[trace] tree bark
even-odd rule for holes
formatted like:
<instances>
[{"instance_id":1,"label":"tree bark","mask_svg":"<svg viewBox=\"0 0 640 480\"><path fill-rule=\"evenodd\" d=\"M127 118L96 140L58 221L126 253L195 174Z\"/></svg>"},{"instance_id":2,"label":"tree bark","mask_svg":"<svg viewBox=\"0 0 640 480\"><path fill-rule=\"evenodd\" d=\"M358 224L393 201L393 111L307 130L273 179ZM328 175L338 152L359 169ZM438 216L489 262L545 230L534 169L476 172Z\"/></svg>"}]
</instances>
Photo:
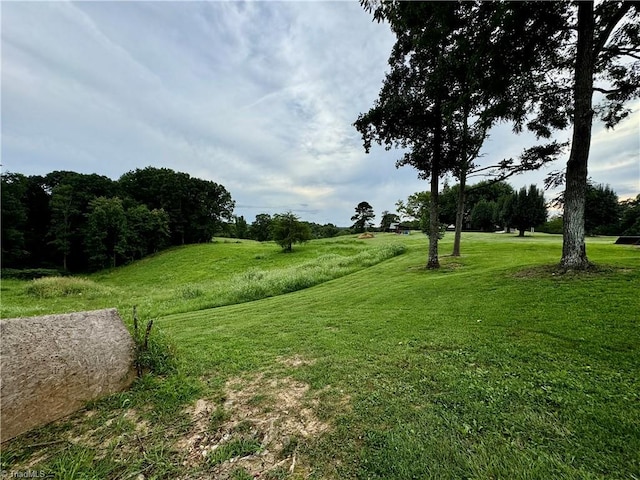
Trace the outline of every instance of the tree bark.
<instances>
[{"instance_id":1,"label":"tree bark","mask_svg":"<svg viewBox=\"0 0 640 480\"><path fill-rule=\"evenodd\" d=\"M593 112L592 107L593 78L595 61L593 45L595 24L593 9L595 4L591 1L578 2L578 35L575 70L574 113L574 120L571 152L566 169L566 178L563 231L563 248L560 266L565 269L587 269L590 264L587 258L585 243L585 201L587 177L587 169L590 147Z\"/></svg>"},{"instance_id":2,"label":"tree bark","mask_svg":"<svg viewBox=\"0 0 640 480\"><path fill-rule=\"evenodd\" d=\"M459 189L457 203L456 219L453 251L451 256L460 257L461 234L464 212L465 192L467 171L470 163L468 157L468 137L469 131L468 126L469 106L468 101L464 104L463 117L463 146L461 156L462 164L460 169L459 184Z\"/></svg>"},{"instance_id":3,"label":"tree bark","mask_svg":"<svg viewBox=\"0 0 640 480\"><path fill-rule=\"evenodd\" d=\"M440 268L438 256L439 219L439 169L437 166L437 162L434 158L431 176L431 182L430 215L429 240L429 252L428 256L427 269L436 269Z\"/></svg>"},{"instance_id":4,"label":"tree bark","mask_svg":"<svg viewBox=\"0 0 640 480\"><path fill-rule=\"evenodd\" d=\"M459 180L459 188L457 204L456 218L454 242L452 256L460 257L461 232L463 224L464 216L465 193L466 183L466 169L462 169Z\"/></svg>"},{"instance_id":5,"label":"tree bark","mask_svg":"<svg viewBox=\"0 0 640 480\"><path fill-rule=\"evenodd\" d=\"M437 124L434 130L433 147L433 155L430 175L431 179L430 186L430 214L429 237L429 251L428 256L427 269L436 269L440 268L438 256L439 218L439 187L440 165L442 149L442 121L441 104L438 99L435 109L435 115Z\"/></svg>"}]
</instances>

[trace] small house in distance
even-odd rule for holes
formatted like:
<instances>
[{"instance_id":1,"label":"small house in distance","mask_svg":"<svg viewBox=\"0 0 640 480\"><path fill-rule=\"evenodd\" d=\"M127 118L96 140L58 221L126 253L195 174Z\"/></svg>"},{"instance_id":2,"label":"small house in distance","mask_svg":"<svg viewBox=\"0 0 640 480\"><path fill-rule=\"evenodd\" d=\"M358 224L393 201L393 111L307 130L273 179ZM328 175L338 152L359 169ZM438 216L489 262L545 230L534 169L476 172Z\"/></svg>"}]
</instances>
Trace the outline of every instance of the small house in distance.
<instances>
[{"instance_id":1,"label":"small house in distance","mask_svg":"<svg viewBox=\"0 0 640 480\"><path fill-rule=\"evenodd\" d=\"M400 223L391 223L390 226L389 230L394 233L399 234L409 235L410 233L410 227L406 225L404 225Z\"/></svg>"}]
</instances>

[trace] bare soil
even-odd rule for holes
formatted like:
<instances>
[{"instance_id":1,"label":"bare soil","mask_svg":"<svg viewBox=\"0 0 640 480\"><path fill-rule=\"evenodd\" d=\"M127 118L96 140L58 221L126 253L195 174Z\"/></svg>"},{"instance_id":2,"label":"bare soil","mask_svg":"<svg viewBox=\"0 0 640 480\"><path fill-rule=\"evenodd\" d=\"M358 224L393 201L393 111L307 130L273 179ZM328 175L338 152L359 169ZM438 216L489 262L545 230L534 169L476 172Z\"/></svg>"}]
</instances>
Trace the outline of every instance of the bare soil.
<instances>
[{"instance_id":1,"label":"bare soil","mask_svg":"<svg viewBox=\"0 0 640 480\"><path fill-rule=\"evenodd\" d=\"M318 401L308 398L309 385L290 378L267 378L262 373L250 378L235 378L228 381L225 386L226 398L223 405L217 405L207 399L200 399L186 411L193 419L191 429L175 443L175 448L186 452L185 466L189 468L206 467L211 454L226 444L243 439L252 441L261 446L253 453L231 458L211 467L214 478L229 479L235 470L241 469L255 478L260 478L273 471L284 471L305 478L310 473L308 468L298 462L297 452L299 444L306 439L320 435L329 429L329 425L319 420L314 413L313 407ZM287 365L303 365L306 361L300 357L281 360Z\"/></svg>"}]
</instances>

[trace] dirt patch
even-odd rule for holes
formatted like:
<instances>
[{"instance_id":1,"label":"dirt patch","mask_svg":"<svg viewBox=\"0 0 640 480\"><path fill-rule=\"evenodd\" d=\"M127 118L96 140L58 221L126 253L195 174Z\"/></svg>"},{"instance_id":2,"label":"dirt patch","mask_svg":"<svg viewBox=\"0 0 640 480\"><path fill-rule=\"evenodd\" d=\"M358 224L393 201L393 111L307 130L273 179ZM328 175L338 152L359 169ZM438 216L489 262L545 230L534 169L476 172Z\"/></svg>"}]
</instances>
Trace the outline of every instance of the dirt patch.
<instances>
[{"instance_id":1,"label":"dirt patch","mask_svg":"<svg viewBox=\"0 0 640 480\"><path fill-rule=\"evenodd\" d=\"M577 270L565 269L556 264L551 265L547 265L528 267L515 272L512 276L516 278L556 278L565 279L584 278L609 275L619 273L626 273L625 269L613 266L605 265L590 265L587 269L581 270Z\"/></svg>"},{"instance_id":2,"label":"dirt patch","mask_svg":"<svg viewBox=\"0 0 640 480\"><path fill-rule=\"evenodd\" d=\"M362 234L361 234L356 238L361 239L368 239L376 237L371 233L364 233Z\"/></svg>"},{"instance_id":3,"label":"dirt patch","mask_svg":"<svg viewBox=\"0 0 640 480\"><path fill-rule=\"evenodd\" d=\"M227 398L221 406L206 399L200 399L186 411L194 419L190 431L176 443L176 448L186 452L185 467L201 466L212 472L214 479L230 479L235 471L241 470L257 479L269 473L295 473L304 477L308 476L309 470L298 462L297 452L299 443L306 439L318 436L328 430L329 425L319 420L313 412L319 401L308 398L309 385L290 378L266 378L262 373L250 379L236 378L228 381L225 388ZM303 365L303 358L287 359L288 363Z\"/></svg>"},{"instance_id":4,"label":"dirt patch","mask_svg":"<svg viewBox=\"0 0 640 480\"><path fill-rule=\"evenodd\" d=\"M281 357L277 358L278 363L280 363L288 367L295 368L299 368L299 367L312 365L316 362L313 360L307 359L299 355L295 355L291 357Z\"/></svg>"}]
</instances>

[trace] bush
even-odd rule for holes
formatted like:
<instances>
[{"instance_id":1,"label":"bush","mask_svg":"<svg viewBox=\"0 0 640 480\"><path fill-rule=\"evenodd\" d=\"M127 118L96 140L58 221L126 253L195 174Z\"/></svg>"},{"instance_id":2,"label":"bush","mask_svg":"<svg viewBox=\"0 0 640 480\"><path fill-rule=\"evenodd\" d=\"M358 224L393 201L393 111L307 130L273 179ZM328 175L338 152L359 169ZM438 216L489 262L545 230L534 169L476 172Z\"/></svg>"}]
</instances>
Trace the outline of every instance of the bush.
<instances>
[{"instance_id":1,"label":"bush","mask_svg":"<svg viewBox=\"0 0 640 480\"><path fill-rule=\"evenodd\" d=\"M537 229L539 232L553 234L563 234L563 220L562 216L558 216L551 219L543 224L539 227Z\"/></svg>"}]
</instances>

